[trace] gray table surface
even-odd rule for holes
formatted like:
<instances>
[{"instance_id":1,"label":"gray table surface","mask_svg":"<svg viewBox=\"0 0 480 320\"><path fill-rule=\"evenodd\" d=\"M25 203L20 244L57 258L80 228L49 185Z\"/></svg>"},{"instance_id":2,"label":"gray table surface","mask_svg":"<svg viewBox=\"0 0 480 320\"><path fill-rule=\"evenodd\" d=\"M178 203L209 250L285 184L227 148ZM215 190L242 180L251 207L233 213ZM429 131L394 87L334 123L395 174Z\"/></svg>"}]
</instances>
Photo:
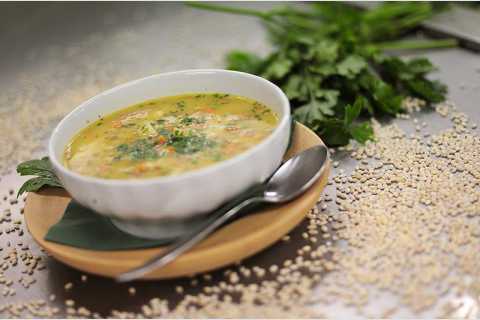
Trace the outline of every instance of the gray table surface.
<instances>
[{"instance_id":1,"label":"gray table surface","mask_svg":"<svg viewBox=\"0 0 480 320\"><path fill-rule=\"evenodd\" d=\"M22 3L0 3L0 89L0 112L13 107L8 101L20 95L25 88L25 76L30 80L29 85L34 87L40 101L44 98L42 94L53 96L62 94L63 90L77 90L86 96L112 86L116 83L160 72L192 68L224 67L223 55L230 49L240 48L266 54L269 48L263 28L256 19L195 10L176 3L128 3L44 3L40 4ZM57 294L57 304L62 307L64 299L71 298L92 310L105 313L113 308L137 311L140 305L157 296L168 298L175 302L174 285L188 283L186 279L134 284L138 295L130 297L127 291L128 285L117 285L108 279L92 276L87 284L81 284L79 278L81 273L47 257L47 271L38 275L36 284L27 290L16 284L17 294L9 298L0 297L0 303L40 298L47 299L50 293ZM441 68L434 76L448 85L450 89L449 97L476 122L480 124L480 57L474 53L460 49L422 52ZM276 245L246 261L252 265L266 265L270 262L288 257L296 248L294 242L286 247ZM3 176L0 182L0 196L6 195L11 188L18 188L22 180L11 172ZM420 121L427 121L434 132L445 127L446 122L430 112L418 115ZM335 317L354 317L356 312L340 305L327 307L328 315ZM338 169L353 167L353 162L344 158L340 152L335 156L342 163ZM37 252L38 248L27 234L21 239ZM69 281L78 284L71 293L66 293L63 287ZM4 246L7 241L19 241L5 234L0 236L0 246ZM379 310L385 301L374 301L371 310ZM409 311L400 309L396 316L413 316ZM270 7L275 3L247 4L263 8ZM401 120L396 120L401 126L411 130L411 124ZM422 317L430 317L438 313L433 310L423 313ZM50 108L50 104L40 104L41 108ZM8 206L4 203L0 203L0 210ZM3 112L0 116L8 116L8 112ZM42 110L32 110L32 115ZM8 270L14 273L20 270ZM45 153L44 148L39 154Z\"/></svg>"}]
</instances>

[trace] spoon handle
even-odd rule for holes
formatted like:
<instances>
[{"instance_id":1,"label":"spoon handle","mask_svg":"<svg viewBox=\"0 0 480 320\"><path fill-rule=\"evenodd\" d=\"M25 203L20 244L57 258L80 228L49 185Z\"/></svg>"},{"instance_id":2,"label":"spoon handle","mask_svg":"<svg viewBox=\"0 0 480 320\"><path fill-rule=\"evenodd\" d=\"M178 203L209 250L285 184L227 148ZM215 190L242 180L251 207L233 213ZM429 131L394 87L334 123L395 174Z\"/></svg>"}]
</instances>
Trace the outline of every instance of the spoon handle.
<instances>
[{"instance_id":1,"label":"spoon handle","mask_svg":"<svg viewBox=\"0 0 480 320\"><path fill-rule=\"evenodd\" d=\"M261 201L262 198L254 197L245 200L218 217L214 217L210 219L204 224L191 233L182 238L178 241L170 246L164 251L150 259L142 265L119 275L115 278L119 282L127 282L137 279L150 272L156 269L164 266L171 262L183 253L205 238L244 208L252 203Z\"/></svg>"}]
</instances>

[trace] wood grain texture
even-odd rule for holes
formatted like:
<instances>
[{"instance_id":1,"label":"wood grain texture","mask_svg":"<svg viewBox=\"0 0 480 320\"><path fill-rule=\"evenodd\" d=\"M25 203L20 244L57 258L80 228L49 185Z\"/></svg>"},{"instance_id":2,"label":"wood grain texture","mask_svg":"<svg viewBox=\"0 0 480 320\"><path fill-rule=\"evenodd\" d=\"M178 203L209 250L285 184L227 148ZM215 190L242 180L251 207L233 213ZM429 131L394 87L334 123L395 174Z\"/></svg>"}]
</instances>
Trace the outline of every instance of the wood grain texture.
<instances>
[{"instance_id":1,"label":"wood grain texture","mask_svg":"<svg viewBox=\"0 0 480 320\"><path fill-rule=\"evenodd\" d=\"M280 206L275 206L241 218L225 226L168 265L145 276L145 279L161 279L187 276L216 269L242 260L264 249L277 241L300 223L319 198L327 182L330 170L330 161L320 179L302 196L291 202ZM44 237L49 228L59 220L71 198L65 191L57 189L48 189L38 193L29 193L25 209L25 218L28 229L36 241L56 259L74 268L94 274L111 277L138 265L162 251L163 247L145 249L114 251L96 251L77 248L45 241ZM293 155L315 145L323 143L317 135L301 124L297 124L292 145L285 158L289 158Z\"/></svg>"}]
</instances>

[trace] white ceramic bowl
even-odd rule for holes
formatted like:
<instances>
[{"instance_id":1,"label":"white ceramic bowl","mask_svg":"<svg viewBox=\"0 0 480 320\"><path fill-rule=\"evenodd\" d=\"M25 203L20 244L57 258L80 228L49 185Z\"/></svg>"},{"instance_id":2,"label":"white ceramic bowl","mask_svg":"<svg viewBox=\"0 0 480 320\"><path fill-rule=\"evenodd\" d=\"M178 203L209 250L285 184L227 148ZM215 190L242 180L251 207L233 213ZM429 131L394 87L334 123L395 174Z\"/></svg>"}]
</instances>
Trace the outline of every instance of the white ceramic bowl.
<instances>
[{"instance_id":1,"label":"white ceramic bowl","mask_svg":"<svg viewBox=\"0 0 480 320\"><path fill-rule=\"evenodd\" d=\"M158 74L124 84L104 92L84 102L65 117L54 130L49 141L49 156L54 169L67 191L81 204L103 214L120 219L158 220L165 218L186 218L213 210L226 201L247 188L268 178L279 165L286 150L290 131L290 106L287 97L277 86L262 78L250 74L225 70L201 69ZM235 157L205 168L174 176L139 179L106 179L84 176L67 169L62 163L62 155L66 145L76 133L90 122L114 111L145 100L191 92L220 92L245 96L261 102L273 109L280 116L278 126L265 140Z\"/></svg>"}]
</instances>

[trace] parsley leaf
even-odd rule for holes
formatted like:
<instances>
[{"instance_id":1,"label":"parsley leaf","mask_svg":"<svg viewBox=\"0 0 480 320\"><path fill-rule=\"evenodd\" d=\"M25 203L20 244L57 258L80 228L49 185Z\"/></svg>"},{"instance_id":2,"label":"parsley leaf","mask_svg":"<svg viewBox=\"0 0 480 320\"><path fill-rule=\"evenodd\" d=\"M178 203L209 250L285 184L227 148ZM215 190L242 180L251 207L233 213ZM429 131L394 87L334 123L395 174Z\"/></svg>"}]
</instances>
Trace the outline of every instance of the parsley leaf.
<instances>
[{"instance_id":1,"label":"parsley leaf","mask_svg":"<svg viewBox=\"0 0 480 320\"><path fill-rule=\"evenodd\" d=\"M351 125L359 116L363 108L364 109L366 105L366 103L367 103L365 98L361 97L359 97L355 102L353 106L348 104L345 108L345 112L344 125L347 127Z\"/></svg>"},{"instance_id":2,"label":"parsley leaf","mask_svg":"<svg viewBox=\"0 0 480 320\"><path fill-rule=\"evenodd\" d=\"M349 132L353 138L361 143L365 143L367 141L372 139L374 134L373 130L368 122L365 122L360 124L350 127Z\"/></svg>"},{"instance_id":3,"label":"parsley leaf","mask_svg":"<svg viewBox=\"0 0 480 320\"><path fill-rule=\"evenodd\" d=\"M259 73L262 63L263 62L261 58L251 53L246 52L237 50L229 52L226 58L227 60L228 68L235 70L254 74Z\"/></svg>"},{"instance_id":4,"label":"parsley leaf","mask_svg":"<svg viewBox=\"0 0 480 320\"><path fill-rule=\"evenodd\" d=\"M337 66L337 70L338 74L346 77L349 79L353 79L357 75L365 68L367 67L367 63L365 59L360 56L356 55L350 55L340 62Z\"/></svg>"},{"instance_id":5,"label":"parsley leaf","mask_svg":"<svg viewBox=\"0 0 480 320\"><path fill-rule=\"evenodd\" d=\"M271 79L281 79L291 70L293 66L293 62L288 57L281 55L271 57L269 62L265 70L262 74L262 76Z\"/></svg>"}]
</instances>

